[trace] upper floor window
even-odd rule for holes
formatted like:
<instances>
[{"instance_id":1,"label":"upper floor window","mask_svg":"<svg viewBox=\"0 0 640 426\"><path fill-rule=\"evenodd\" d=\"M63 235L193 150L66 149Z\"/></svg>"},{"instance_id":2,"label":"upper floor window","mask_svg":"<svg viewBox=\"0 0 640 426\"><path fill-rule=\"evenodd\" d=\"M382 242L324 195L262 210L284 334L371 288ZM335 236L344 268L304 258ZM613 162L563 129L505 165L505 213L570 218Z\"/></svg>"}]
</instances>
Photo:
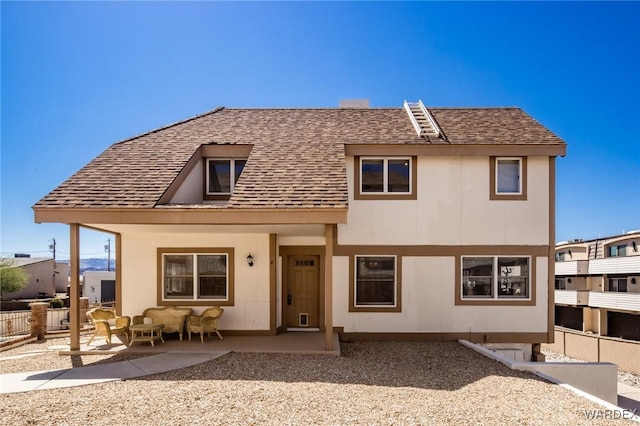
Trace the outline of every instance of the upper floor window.
<instances>
[{"instance_id":1,"label":"upper floor window","mask_svg":"<svg viewBox=\"0 0 640 426\"><path fill-rule=\"evenodd\" d=\"M491 157L491 195L491 199L518 200L526 200L526 157Z\"/></svg>"},{"instance_id":2,"label":"upper floor window","mask_svg":"<svg viewBox=\"0 0 640 426\"><path fill-rule=\"evenodd\" d=\"M411 158L361 158L361 193L411 193Z\"/></svg>"},{"instance_id":3,"label":"upper floor window","mask_svg":"<svg viewBox=\"0 0 640 426\"><path fill-rule=\"evenodd\" d=\"M627 246L625 245L612 245L608 247L608 256L611 257L623 257L627 255Z\"/></svg>"},{"instance_id":4,"label":"upper floor window","mask_svg":"<svg viewBox=\"0 0 640 426\"><path fill-rule=\"evenodd\" d=\"M356 157L355 199L416 199L416 165L417 161L416 157Z\"/></svg>"},{"instance_id":5,"label":"upper floor window","mask_svg":"<svg viewBox=\"0 0 640 426\"><path fill-rule=\"evenodd\" d=\"M206 170L206 195L229 195L233 193L235 185L239 178L246 163L247 159L214 159L207 159Z\"/></svg>"},{"instance_id":6,"label":"upper floor window","mask_svg":"<svg viewBox=\"0 0 640 426\"><path fill-rule=\"evenodd\" d=\"M521 180L521 158L496 158L496 194L513 194L518 195L522 193Z\"/></svg>"},{"instance_id":7,"label":"upper floor window","mask_svg":"<svg viewBox=\"0 0 640 426\"><path fill-rule=\"evenodd\" d=\"M529 257L483 256L481 257L462 257L462 299L472 298L497 299L530 298L530 280Z\"/></svg>"}]
</instances>

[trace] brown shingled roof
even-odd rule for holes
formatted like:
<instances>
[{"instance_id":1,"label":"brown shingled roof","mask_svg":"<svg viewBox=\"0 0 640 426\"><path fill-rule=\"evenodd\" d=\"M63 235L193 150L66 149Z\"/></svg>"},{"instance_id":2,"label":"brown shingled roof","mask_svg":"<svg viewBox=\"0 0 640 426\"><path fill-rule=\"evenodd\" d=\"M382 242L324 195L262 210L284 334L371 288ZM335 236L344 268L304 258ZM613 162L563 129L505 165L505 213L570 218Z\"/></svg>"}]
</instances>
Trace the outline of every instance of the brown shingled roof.
<instances>
[{"instance_id":1,"label":"brown shingled roof","mask_svg":"<svg viewBox=\"0 0 640 426\"><path fill-rule=\"evenodd\" d=\"M513 108L429 108L429 110L447 135L449 143L456 144L565 144L562 140L539 123L521 109L512 107Z\"/></svg>"},{"instance_id":2,"label":"brown shingled roof","mask_svg":"<svg viewBox=\"0 0 640 426\"><path fill-rule=\"evenodd\" d=\"M480 108L466 109L428 108L447 136L449 141L429 141L419 138L403 108L265 109L220 109L129 139L116 143L35 204L34 209L57 208L101 209L106 208L154 208L164 193L200 146L206 144L253 144L251 154L226 208L346 208L348 196L344 146L350 144L416 144L435 143L468 144L562 144L565 143L518 108Z\"/></svg>"}]
</instances>

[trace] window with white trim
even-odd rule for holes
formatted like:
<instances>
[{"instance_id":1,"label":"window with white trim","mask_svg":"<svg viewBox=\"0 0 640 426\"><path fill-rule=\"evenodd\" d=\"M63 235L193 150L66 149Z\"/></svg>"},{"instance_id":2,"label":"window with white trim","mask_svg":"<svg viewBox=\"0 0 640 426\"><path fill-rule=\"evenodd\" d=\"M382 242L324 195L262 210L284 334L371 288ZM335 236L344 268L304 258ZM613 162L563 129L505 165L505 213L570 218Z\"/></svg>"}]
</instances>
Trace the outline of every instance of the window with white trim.
<instances>
[{"instance_id":1,"label":"window with white trim","mask_svg":"<svg viewBox=\"0 0 640 426\"><path fill-rule=\"evenodd\" d=\"M229 301L230 285L229 253L179 253L163 252L162 257L162 270L163 300L200 301Z\"/></svg>"},{"instance_id":2,"label":"window with white trim","mask_svg":"<svg viewBox=\"0 0 640 426\"><path fill-rule=\"evenodd\" d=\"M354 303L355 307L393 307L397 305L397 260L396 256L355 256Z\"/></svg>"},{"instance_id":3,"label":"window with white trim","mask_svg":"<svg viewBox=\"0 0 640 426\"><path fill-rule=\"evenodd\" d=\"M360 193L365 194L411 194L413 189L412 186L412 172L411 157L361 157L359 166L360 168Z\"/></svg>"},{"instance_id":4,"label":"window with white trim","mask_svg":"<svg viewBox=\"0 0 640 426\"><path fill-rule=\"evenodd\" d=\"M496 158L495 179L495 193L501 195L518 195L522 194L522 158Z\"/></svg>"},{"instance_id":5,"label":"window with white trim","mask_svg":"<svg viewBox=\"0 0 640 426\"><path fill-rule=\"evenodd\" d=\"M530 257L506 256L462 256L462 299L507 299L530 298Z\"/></svg>"},{"instance_id":6,"label":"window with white trim","mask_svg":"<svg viewBox=\"0 0 640 426\"><path fill-rule=\"evenodd\" d=\"M229 195L233 193L235 186L242 172L247 160L245 159L227 159L207 158L206 175L206 195Z\"/></svg>"}]
</instances>

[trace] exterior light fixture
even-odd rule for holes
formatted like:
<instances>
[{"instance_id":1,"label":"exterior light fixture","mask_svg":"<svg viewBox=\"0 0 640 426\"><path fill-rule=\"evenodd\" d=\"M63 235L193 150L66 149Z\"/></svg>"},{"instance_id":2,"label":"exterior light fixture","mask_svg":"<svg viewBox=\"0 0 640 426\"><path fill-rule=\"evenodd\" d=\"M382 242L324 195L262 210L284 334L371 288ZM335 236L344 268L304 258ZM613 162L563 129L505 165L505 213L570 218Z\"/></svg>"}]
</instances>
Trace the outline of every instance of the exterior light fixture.
<instances>
[{"instance_id":1,"label":"exterior light fixture","mask_svg":"<svg viewBox=\"0 0 640 426\"><path fill-rule=\"evenodd\" d=\"M253 261L253 257L250 253L247 257L247 261L249 266L252 267L254 263Z\"/></svg>"},{"instance_id":2,"label":"exterior light fixture","mask_svg":"<svg viewBox=\"0 0 640 426\"><path fill-rule=\"evenodd\" d=\"M635 277L633 278L631 278L631 284L636 284L636 282L637 282Z\"/></svg>"}]
</instances>

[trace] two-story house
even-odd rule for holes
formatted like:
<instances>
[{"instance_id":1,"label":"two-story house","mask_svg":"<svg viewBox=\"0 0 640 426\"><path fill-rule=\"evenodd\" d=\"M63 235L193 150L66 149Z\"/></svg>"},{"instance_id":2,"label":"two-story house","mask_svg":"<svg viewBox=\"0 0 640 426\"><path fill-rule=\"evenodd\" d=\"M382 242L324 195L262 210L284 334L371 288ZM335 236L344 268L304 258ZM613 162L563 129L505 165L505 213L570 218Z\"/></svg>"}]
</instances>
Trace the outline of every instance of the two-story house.
<instances>
[{"instance_id":1,"label":"two-story house","mask_svg":"<svg viewBox=\"0 0 640 426\"><path fill-rule=\"evenodd\" d=\"M222 108L116 143L34 205L36 222L70 223L72 262L77 262L79 226L115 233L118 264L116 276L117 309L124 315L135 315L151 305L191 306L196 312L214 304L225 307L219 326L226 334L271 335L289 330L318 330L325 333L328 349L335 331L349 338L402 339L467 339L478 342L539 343L553 340L555 157L565 155L566 143L518 108L426 108L420 101L399 108L328 108L252 109Z\"/></svg>"},{"instance_id":2,"label":"two-story house","mask_svg":"<svg viewBox=\"0 0 640 426\"><path fill-rule=\"evenodd\" d=\"M576 240L558 243L556 247L556 278L555 282L556 324L568 328L604 336L609 336L640 341L640 231L633 231L623 234L591 240Z\"/></svg>"}]
</instances>

